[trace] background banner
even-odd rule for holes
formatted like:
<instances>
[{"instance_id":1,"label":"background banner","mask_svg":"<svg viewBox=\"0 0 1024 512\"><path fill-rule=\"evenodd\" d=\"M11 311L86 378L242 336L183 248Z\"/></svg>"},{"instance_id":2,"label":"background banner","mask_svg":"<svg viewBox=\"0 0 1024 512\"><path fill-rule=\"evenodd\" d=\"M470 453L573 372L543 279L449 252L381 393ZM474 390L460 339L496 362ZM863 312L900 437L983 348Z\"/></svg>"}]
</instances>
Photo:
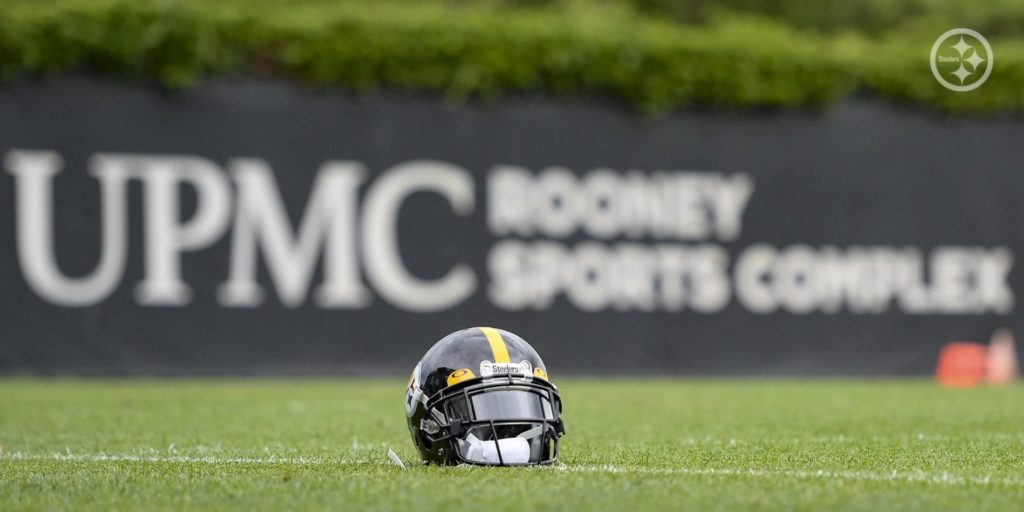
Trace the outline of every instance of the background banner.
<instances>
[{"instance_id":1,"label":"background banner","mask_svg":"<svg viewBox=\"0 0 1024 512\"><path fill-rule=\"evenodd\" d=\"M1021 328L1017 295L1024 286L1014 259L1024 248L1018 193L1024 189L1024 123L1015 120L950 118L876 102L850 101L826 111L683 112L649 120L612 105L521 98L452 108L435 99L386 94L363 99L266 82L212 82L176 93L82 77L0 87L0 372L107 374L346 374L408 371L433 342L456 328L486 324L514 331L534 344L555 372L721 374L913 374L931 371L939 346L954 339L985 340L996 327Z\"/></svg>"}]
</instances>

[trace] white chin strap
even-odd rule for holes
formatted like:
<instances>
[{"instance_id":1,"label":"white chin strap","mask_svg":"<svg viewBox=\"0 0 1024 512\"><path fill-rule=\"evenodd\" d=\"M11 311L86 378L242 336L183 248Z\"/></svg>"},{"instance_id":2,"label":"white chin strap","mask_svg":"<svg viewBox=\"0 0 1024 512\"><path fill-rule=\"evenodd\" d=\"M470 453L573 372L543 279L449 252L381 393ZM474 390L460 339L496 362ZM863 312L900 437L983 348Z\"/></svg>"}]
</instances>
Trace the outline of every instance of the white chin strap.
<instances>
[{"instance_id":1,"label":"white chin strap","mask_svg":"<svg viewBox=\"0 0 1024 512\"><path fill-rule=\"evenodd\" d=\"M525 464L530 462L531 448L529 440L542 434L544 426L538 426L512 438L504 438L497 441L481 441L471 433L463 440L459 440L463 457L470 461L485 464ZM499 448L501 456L499 458Z\"/></svg>"}]
</instances>

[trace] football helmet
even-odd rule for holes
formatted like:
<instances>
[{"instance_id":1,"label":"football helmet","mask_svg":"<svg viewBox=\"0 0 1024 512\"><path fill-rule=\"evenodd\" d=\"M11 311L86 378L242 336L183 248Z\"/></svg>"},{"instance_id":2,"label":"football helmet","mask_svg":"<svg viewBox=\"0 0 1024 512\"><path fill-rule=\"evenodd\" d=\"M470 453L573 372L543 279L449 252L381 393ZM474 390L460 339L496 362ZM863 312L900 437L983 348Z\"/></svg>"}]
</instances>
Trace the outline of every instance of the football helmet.
<instances>
[{"instance_id":1,"label":"football helmet","mask_svg":"<svg viewBox=\"0 0 1024 512\"><path fill-rule=\"evenodd\" d=\"M406 392L405 403L409 432L425 463L433 464L526 465L554 463L557 459L559 439L565 432L561 414L561 402L557 389L549 380L545 365L537 353L525 340L510 332L488 327L479 327L457 331L438 341L423 357L413 371Z\"/></svg>"}]
</instances>

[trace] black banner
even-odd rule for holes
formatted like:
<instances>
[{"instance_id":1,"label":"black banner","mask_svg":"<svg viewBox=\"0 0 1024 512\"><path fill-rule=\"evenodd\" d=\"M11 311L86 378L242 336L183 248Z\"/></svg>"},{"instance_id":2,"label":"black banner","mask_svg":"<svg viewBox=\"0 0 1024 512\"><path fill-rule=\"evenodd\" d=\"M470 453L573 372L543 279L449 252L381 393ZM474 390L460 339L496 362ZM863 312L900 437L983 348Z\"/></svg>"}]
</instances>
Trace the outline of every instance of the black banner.
<instances>
[{"instance_id":1,"label":"black banner","mask_svg":"<svg viewBox=\"0 0 1024 512\"><path fill-rule=\"evenodd\" d=\"M953 340L985 340L996 327L1021 327L1016 295L1024 283L1013 262L1024 246L1018 203L1024 187L1024 123L1012 120L947 118L867 101L850 102L825 112L683 112L652 121L610 105L521 98L451 109L432 98L386 95L360 98L273 83L217 81L175 94L82 77L0 87L0 372L108 374L354 374L407 372L434 341L459 328L486 324L514 331L533 343L556 378L559 373L784 374L909 374L930 372L940 345Z\"/></svg>"}]
</instances>

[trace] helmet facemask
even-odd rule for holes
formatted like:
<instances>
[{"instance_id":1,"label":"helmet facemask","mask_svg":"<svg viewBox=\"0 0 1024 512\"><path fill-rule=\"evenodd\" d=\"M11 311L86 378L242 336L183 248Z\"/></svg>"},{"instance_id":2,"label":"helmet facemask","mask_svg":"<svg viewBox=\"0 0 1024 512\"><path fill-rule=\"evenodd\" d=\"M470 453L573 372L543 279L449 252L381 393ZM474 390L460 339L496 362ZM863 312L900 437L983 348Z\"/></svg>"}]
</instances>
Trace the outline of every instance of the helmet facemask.
<instances>
[{"instance_id":1,"label":"helmet facemask","mask_svg":"<svg viewBox=\"0 0 1024 512\"><path fill-rule=\"evenodd\" d=\"M443 390L428 401L426 417L421 421L421 429L428 439L436 444L448 440L448 461L459 463L510 466L554 463L557 459L558 439L565 431L560 417L561 403L557 392L550 384L509 377L505 378L477 379Z\"/></svg>"}]
</instances>

